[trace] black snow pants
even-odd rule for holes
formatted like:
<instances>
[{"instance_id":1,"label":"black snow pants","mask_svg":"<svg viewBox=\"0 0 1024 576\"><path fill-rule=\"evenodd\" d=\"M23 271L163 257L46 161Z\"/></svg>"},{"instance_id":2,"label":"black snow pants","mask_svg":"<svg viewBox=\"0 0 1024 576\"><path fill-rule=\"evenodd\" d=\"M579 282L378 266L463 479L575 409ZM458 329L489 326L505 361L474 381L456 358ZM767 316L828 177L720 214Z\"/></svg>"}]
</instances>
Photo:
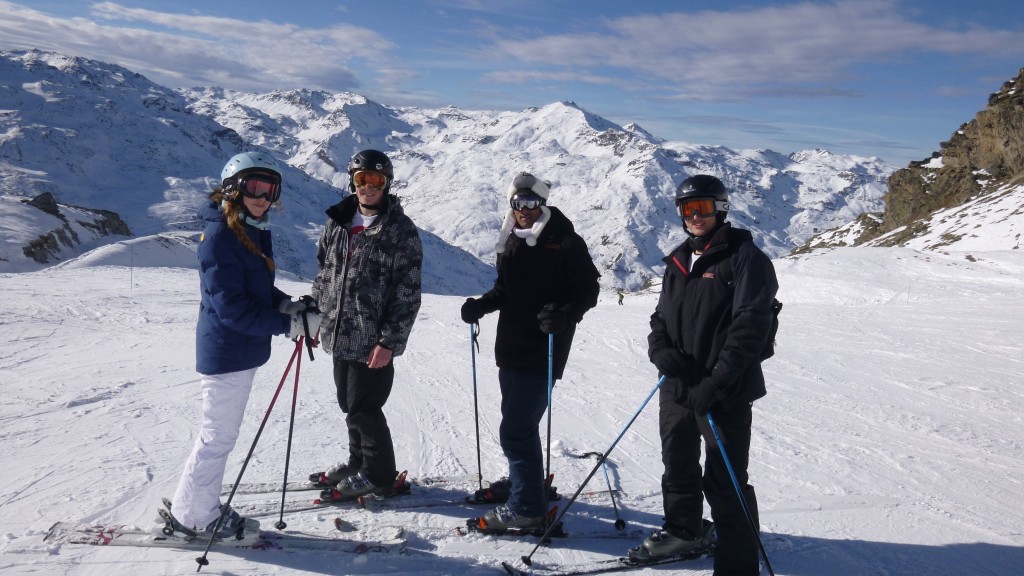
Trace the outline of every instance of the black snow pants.
<instances>
[{"instance_id":1,"label":"black snow pants","mask_svg":"<svg viewBox=\"0 0 1024 576\"><path fill-rule=\"evenodd\" d=\"M393 441L383 408L391 393L395 374L393 361L381 368L371 369L363 362L346 361L334 358L334 378L337 389L338 403L345 414L349 440L349 465L358 466L360 471L377 487L391 486L397 475Z\"/></svg>"},{"instance_id":2,"label":"black snow pants","mask_svg":"<svg viewBox=\"0 0 1024 576\"><path fill-rule=\"evenodd\" d=\"M728 471L706 417L700 417L675 400L675 391L661 388L659 418L663 461L665 468L662 483L665 518L663 529L679 538L692 539L699 536L703 509L703 496L707 499L718 538L714 571L714 576L757 576L759 571L757 541L750 529ZM739 484L743 489L747 504L756 526L759 526L754 488L747 483L752 411L750 403L714 408L712 415ZM701 443L703 437L707 453L703 474L701 467Z\"/></svg>"}]
</instances>

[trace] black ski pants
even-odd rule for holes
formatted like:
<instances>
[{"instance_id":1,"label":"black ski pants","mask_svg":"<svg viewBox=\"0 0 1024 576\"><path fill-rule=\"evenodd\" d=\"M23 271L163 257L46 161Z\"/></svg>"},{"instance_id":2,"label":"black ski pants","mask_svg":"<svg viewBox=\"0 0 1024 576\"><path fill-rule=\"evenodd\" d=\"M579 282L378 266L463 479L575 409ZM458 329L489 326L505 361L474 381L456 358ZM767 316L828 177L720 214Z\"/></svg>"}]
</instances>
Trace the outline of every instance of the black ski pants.
<instances>
[{"instance_id":1,"label":"black ski pants","mask_svg":"<svg viewBox=\"0 0 1024 576\"><path fill-rule=\"evenodd\" d=\"M757 541L749 526L730 476L706 417L701 417L675 401L675 393L661 388L659 417L663 461L665 468L662 483L665 517L664 530L680 538L693 539L699 535L703 510L703 497L707 499L718 538L714 569L714 576L757 576L759 572ZM712 414L739 485L743 488L748 508L757 527L758 521L756 499L753 487L747 483L752 411L749 402L715 409ZM703 473L701 467L701 439L707 448Z\"/></svg>"},{"instance_id":2,"label":"black ski pants","mask_svg":"<svg viewBox=\"0 0 1024 576\"><path fill-rule=\"evenodd\" d=\"M365 362L347 361L334 358L334 378L337 390L337 397L341 410L345 413L349 439L349 465L356 467L377 487L391 486L397 475L392 435L382 409L391 394L394 378L394 361L381 368L370 369Z\"/></svg>"}]
</instances>

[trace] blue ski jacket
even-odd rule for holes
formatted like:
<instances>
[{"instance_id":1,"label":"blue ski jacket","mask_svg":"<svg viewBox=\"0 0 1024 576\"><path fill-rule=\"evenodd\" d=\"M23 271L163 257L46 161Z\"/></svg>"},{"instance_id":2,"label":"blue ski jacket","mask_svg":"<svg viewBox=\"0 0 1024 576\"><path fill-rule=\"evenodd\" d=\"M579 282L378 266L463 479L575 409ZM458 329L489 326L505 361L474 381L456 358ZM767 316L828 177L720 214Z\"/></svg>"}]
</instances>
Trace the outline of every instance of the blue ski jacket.
<instances>
[{"instance_id":1,"label":"blue ski jacket","mask_svg":"<svg viewBox=\"0 0 1024 576\"><path fill-rule=\"evenodd\" d=\"M199 217L206 225L197 250L199 265L201 297L196 333L196 370L202 374L220 374L240 371L260 366L270 358L271 335L287 334L291 317L278 311L279 302L291 298L274 286L274 274L268 267L264 259L249 252L229 227L218 205L212 201L199 209ZM271 232L245 224L245 230L254 243L269 257L273 257Z\"/></svg>"}]
</instances>

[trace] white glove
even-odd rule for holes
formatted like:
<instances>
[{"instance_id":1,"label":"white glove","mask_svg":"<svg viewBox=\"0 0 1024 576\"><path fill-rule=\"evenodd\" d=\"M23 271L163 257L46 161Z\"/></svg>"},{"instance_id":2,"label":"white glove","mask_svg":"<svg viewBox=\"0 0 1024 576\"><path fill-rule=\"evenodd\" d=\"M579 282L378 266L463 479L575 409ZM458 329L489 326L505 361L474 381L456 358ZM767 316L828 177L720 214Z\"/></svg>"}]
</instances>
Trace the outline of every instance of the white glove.
<instances>
[{"instance_id":1,"label":"white glove","mask_svg":"<svg viewBox=\"0 0 1024 576\"><path fill-rule=\"evenodd\" d=\"M310 339L314 339L319 329L322 318L320 312L303 310L295 313L291 315L291 323L287 337L296 342L300 336L304 336ZM308 328L308 335L306 332L306 328L303 322L303 317L305 317Z\"/></svg>"},{"instance_id":2,"label":"white glove","mask_svg":"<svg viewBox=\"0 0 1024 576\"><path fill-rule=\"evenodd\" d=\"M303 312L306 308L306 304L300 301L296 302L289 299L281 301L277 309L282 313L292 315L298 312Z\"/></svg>"}]
</instances>

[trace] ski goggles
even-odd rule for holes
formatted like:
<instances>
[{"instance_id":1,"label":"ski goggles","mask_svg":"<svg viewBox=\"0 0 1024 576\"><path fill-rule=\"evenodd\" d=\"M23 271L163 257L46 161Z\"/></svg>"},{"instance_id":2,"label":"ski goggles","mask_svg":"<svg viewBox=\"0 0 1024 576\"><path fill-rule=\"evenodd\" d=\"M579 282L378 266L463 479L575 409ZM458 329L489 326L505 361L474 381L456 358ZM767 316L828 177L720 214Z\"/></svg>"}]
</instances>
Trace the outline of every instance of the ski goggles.
<instances>
[{"instance_id":1,"label":"ski goggles","mask_svg":"<svg viewBox=\"0 0 1024 576\"><path fill-rule=\"evenodd\" d=\"M352 176L352 181L356 188L362 188L367 187L381 189L385 188L388 182L387 176L379 172L362 170L364 171L356 171Z\"/></svg>"},{"instance_id":2,"label":"ski goggles","mask_svg":"<svg viewBox=\"0 0 1024 576\"><path fill-rule=\"evenodd\" d=\"M281 192L281 179L267 174L250 174L240 178L237 186L240 192L246 197L256 199L265 199L271 202L275 202L280 198Z\"/></svg>"},{"instance_id":3,"label":"ski goggles","mask_svg":"<svg viewBox=\"0 0 1024 576\"><path fill-rule=\"evenodd\" d=\"M514 198L510 200L510 205L512 209L516 211L534 210L546 204L544 200L535 196L524 198Z\"/></svg>"},{"instance_id":4,"label":"ski goggles","mask_svg":"<svg viewBox=\"0 0 1024 576\"><path fill-rule=\"evenodd\" d=\"M709 217L715 214L719 209L721 204L723 208L728 205L724 202L720 203L711 198L697 198L695 199L688 199L677 202L679 213L683 219L688 219L695 215L702 217Z\"/></svg>"}]
</instances>

